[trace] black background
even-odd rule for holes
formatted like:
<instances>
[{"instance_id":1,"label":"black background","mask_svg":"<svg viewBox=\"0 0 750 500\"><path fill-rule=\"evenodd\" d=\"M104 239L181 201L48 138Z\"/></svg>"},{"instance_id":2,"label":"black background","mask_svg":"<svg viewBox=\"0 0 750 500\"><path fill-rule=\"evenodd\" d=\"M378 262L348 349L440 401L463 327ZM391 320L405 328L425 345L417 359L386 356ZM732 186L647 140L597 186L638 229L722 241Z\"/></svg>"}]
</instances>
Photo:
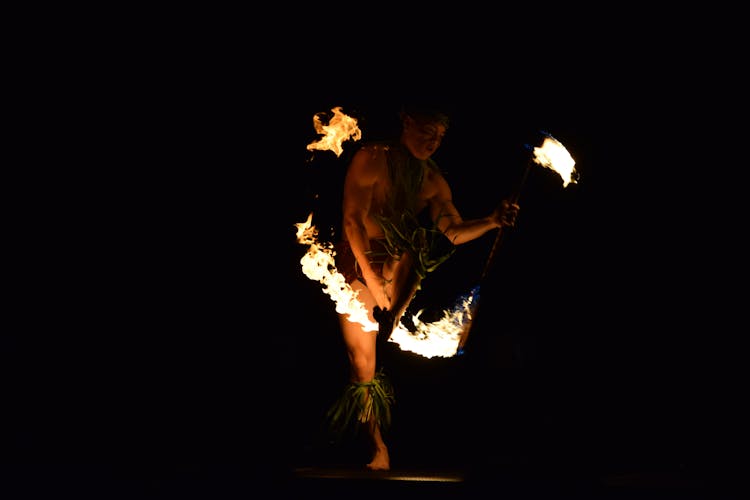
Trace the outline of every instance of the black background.
<instances>
[{"instance_id":1,"label":"black background","mask_svg":"<svg viewBox=\"0 0 750 500\"><path fill-rule=\"evenodd\" d=\"M453 121L437 158L454 190L454 200L465 218L484 215L514 187L529 157L523 146L546 130L567 147L575 160L580 182L563 188L556 174L535 166L521 192L519 225L508 234L482 287L481 308L464 355L448 359L427 359L391 348L380 354L398 390L391 453L393 466L471 466L484 471L503 464L568 467L585 472L663 470L726 476L739 469L742 400L740 334L731 315L739 302L722 281L741 271L728 240L736 227L727 222L736 211L727 165L711 163L716 146L733 142L734 135L711 125L722 91L691 86L696 67L686 53L608 44L605 58L591 52L595 39L558 45L563 36L494 41L489 36L446 46L451 29L438 38L415 32L408 45L366 48L353 42L345 54L300 46L270 55L240 35L225 34L206 51L184 50L167 64L151 53L148 68L137 65L138 85L117 83L89 116L102 117L78 167L47 177L42 189L64 203L34 212L44 240L27 255L34 263L16 295L25 300L18 335L4 336L12 424L6 437L9 464L95 465L122 479L178 475L193 466L221 465L252 470L261 478L283 476L296 466L335 460L320 434L321 415L343 387L347 366L331 301L301 273L294 225L315 212L323 237L335 237L339 186L351 142L342 156L305 149L316 137L312 116L339 106L359 120L365 141L395 131L400 105L417 100L445 108ZM467 244L427 282L418 300L441 304L479 281L494 235ZM334 35L326 23L313 33Z\"/></svg>"}]
</instances>

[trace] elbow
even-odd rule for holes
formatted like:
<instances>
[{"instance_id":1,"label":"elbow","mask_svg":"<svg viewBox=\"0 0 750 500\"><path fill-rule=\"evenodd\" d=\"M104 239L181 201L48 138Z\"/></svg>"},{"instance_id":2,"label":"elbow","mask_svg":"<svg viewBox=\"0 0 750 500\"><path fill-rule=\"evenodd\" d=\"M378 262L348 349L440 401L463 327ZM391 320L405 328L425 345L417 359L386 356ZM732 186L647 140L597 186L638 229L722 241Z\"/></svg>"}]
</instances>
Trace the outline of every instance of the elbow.
<instances>
[{"instance_id":1,"label":"elbow","mask_svg":"<svg viewBox=\"0 0 750 500\"><path fill-rule=\"evenodd\" d=\"M359 231L364 228L363 222L358 218L354 216L344 216L342 223L342 230L345 235L349 235L353 231Z\"/></svg>"},{"instance_id":2,"label":"elbow","mask_svg":"<svg viewBox=\"0 0 750 500\"><path fill-rule=\"evenodd\" d=\"M445 236L451 244L456 245L463 243L462 239L460 237L460 232L456 231L452 231L449 227L448 229L442 231Z\"/></svg>"}]
</instances>

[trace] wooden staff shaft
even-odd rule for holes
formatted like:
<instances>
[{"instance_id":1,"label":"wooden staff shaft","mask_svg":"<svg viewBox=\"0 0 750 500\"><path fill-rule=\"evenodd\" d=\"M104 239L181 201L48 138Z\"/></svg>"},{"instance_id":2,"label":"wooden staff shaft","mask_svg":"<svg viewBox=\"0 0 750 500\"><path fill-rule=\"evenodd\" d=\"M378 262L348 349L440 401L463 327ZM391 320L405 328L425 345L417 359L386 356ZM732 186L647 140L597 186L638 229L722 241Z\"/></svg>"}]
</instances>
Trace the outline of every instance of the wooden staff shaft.
<instances>
[{"instance_id":1,"label":"wooden staff shaft","mask_svg":"<svg viewBox=\"0 0 750 500\"><path fill-rule=\"evenodd\" d=\"M484 280L494 262L496 254L502 242L505 231L505 227L501 226L498 230L487 260L480 278L480 282ZM532 161L529 160L520 181L515 190L509 199L510 203L517 203L519 199L522 188L525 183L531 169Z\"/></svg>"},{"instance_id":2,"label":"wooden staff shaft","mask_svg":"<svg viewBox=\"0 0 750 500\"><path fill-rule=\"evenodd\" d=\"M498 250L501 245L505 232L505 227L501 226L498 231L486 262L478 284L475 289L477 292L493 264ZM477 296L475 301L471 307L471 319L464 327L460 335L457 351L457 354L463 354L465 345L479 309L479 297ZM532 162L530 159L515 190L509 199L510 203L517 203L520 197L520 193L525 183L531 169Z\"/></svg>"}]
</instances>

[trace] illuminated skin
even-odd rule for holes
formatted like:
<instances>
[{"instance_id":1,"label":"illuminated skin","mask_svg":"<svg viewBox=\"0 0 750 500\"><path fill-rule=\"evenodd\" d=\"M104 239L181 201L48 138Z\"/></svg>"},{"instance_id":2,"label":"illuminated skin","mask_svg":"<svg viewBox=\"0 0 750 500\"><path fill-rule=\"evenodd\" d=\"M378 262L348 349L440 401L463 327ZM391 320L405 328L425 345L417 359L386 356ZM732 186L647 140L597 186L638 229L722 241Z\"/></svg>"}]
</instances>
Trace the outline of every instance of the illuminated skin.
<instances>
[{"instance_id":1,"label":"illuminated skin","mask_svg":"<svg viewBox=\"0 0 750 500\"><path fill-rule=\"evenodd\" d=\"M418 288L420 279L413 269L413 255L407 252L397 261L392 259L383 266L382 274L372 267L367 257L371 240L384 237L383 232L375 217L384 205L391 185L384 145L367 145L356 151L350 163L344 184L343 201L343 232L361 269L365 282L356 280L351 285L367 309L370 320L377 321L372 314L376 307L390 312L395 327ZM513 225L518 212L518 205L503 201L496 210L486 217L464 220L453 203L451 189L445 178L437 171L426 168L418 198L417 211L428 210L431 218L455 246L475 239L494 229ZM376 376L376 332L364 331L361 324L348 321L345 315L338 315L349 360L353 382L369 382ZM439 147L446 132L446 126L440 121L403 115L400 142L418 159L425 160L431 157ZM376 423L371 421L367 428L372 441L373 457L367 467L374 470L387 470L391 467L388 449Z\"/></svg>"}]
</instances>

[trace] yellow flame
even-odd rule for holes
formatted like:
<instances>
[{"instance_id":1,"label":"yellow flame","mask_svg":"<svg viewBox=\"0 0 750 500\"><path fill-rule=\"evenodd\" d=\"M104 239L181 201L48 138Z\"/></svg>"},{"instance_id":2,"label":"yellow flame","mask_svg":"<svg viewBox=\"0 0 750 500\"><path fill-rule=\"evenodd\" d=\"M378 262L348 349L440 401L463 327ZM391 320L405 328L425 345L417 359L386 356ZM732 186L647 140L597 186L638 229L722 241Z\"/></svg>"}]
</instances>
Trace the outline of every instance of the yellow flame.
<instances>
[{"instance_id":1,"label":"yellow flame","mask_svg":"<svg viewBox=\"0 0 750 500\"><path fill-rule=\"evenodd\" d=\"M324 137L307 145L307 150L331 150L338 156L342 155L343 149L342 143L346 140L350 139L356 141L361 138L361 131L357 125L357 120L347 115L342 112L342 107L338 106L331 109L334 114L327 125L323 124L322 118L325 113L317 113L313 118L314 126L316 131Z\"/></svg>"},{"instance_id":2,"label":"yellow flame","mask_svg":"<svg viewBox=\"0 0 750 500\"><path fill-rule=\"evenodd\" d=\"M320 282L323 286L323 291L334 301L336 312L345 315L349 321L356 322L362 325L365 331L378 331L378 324L370 320L365 306L358 298L358 291L352 289L335 267L335 249L331 243L319 241L317 228L312 223L312 212L305 222L295 224L297 229L296 238L299 243L309 247L300 261L303 272L309 279ZM445 310L440 320L430 323L425 323L418 319L423 310L411 317L416 328L416 332L411 332L401 323L396 327L389 340L399 345L400 349L418 354L428 358L437 357L452 357L457 353L461 334L467 322L471 321L474 295L464 298L452 311Z\"/></svg>"},{"instance_id":3,"label":"yellow flame","mask_svg":"<svg viewBox=\"0 0 750 500\"><path fill-rule=\"evenodd\" d=\"M576 173L574 168L575 162L565 147L558 141L550 136L546 136L541 147L534 147L534 161L538 164L555 171L560 175L563 180L563 187L567 187L568 184L577 182L574 177Z\"/></svg>"}]
</instances>

